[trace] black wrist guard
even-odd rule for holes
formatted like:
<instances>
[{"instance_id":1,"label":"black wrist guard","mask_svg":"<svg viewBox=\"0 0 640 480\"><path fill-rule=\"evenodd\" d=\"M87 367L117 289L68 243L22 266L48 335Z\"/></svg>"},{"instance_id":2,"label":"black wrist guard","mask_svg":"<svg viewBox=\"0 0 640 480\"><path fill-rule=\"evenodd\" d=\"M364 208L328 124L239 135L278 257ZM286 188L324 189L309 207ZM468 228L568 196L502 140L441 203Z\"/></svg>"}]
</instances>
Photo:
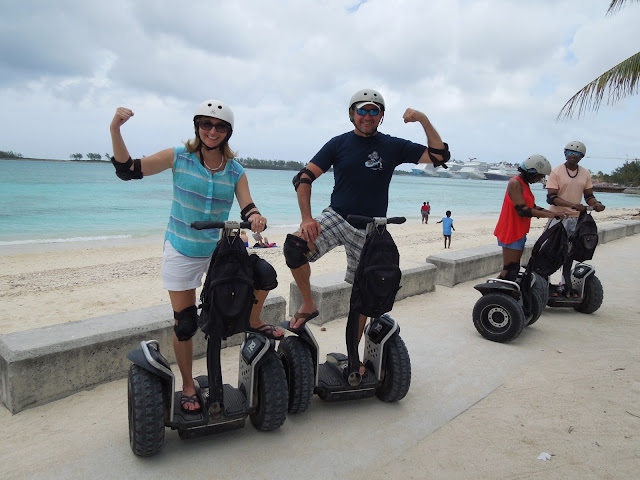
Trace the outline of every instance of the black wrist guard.
<instances>
[{"instance_id":1,"label":"black wrist guard","mask_svg":"<svg viewBox=\"0 0 640 480\"><path fill-rule=\"evenodd\" d=\"M249 218L245 215L252 209L255 208L257 209L256 205L253 203L249 203L248 205L244 207L240 213L241 218L243 221L247 221L248 219Z\"/></svg>"},{"instance_id":2,"label":"black wrist guard","mask_svg":"<svg viewBox=\"0 0 640 480\"><path fill-rule=\"evenodd\" d=\"M446 164L450 159L451 155L450 154L449 148L447 143L443 142L444 146L444 149L438 149L428 146L427 149L434 168L441 166L446 169L448 169ZM443 159L441 161L433 155L435 154L442 155Z\"/></svg>"},{"instance_id":3,"label":"black wrist guard","mask_svg":"<svg viewBox=\"0 0 640 480\"><path fill-rule=\"evenodd\" d=\"M111 157L111 161L114 166L116 171L116 175L122 180L127 181L133 179L142 179L143 175L141 169L141 163L140 159L132 160L130 156L126 162L122 163L115 160L115 157ZM134 171L130 170L132 163L134 167Z\"/></svg>"}]
</instances>

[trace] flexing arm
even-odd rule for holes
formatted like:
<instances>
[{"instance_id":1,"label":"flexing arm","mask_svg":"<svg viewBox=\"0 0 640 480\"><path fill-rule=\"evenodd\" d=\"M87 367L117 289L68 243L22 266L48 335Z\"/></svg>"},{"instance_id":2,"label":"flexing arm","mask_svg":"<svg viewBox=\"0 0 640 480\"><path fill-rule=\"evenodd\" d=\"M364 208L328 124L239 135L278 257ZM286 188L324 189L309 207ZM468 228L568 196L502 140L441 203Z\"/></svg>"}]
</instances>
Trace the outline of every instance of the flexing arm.
<instances>
[{"instance_id":1,"label":"flexing arm","mask_svg":"<svg viewBox=\"0 0 640 480\"><path fill-rule=\"evenodd\" d=\"M311 243L314 243L321 230L320 224L312 217L311 210L311 184L301 182L296 190L301 217L300 231L304 239ZM307 169L312 172L316 179L324 173L318 166L313 163L309 163L306 168ZM302 173L300 178L308 178L309 180L313 180L306 173Z\"/></svg>"},{"instance_id":2,"label":"flexing arm","mask_svg":"<svg viewBox=\"0 0 640 480\"><path fill-rule=\"evenodd\" d=\"M116 162L124 164L131 158L122 136L121 131L121 126L129 120L134 114L132 110L119 106L111 122L110 127L114 157ZM152 175L173 167L173 163L174 153L172 148L161 151L149 156L140 159L141 169L144 176ZM129 170L134 171L134 165L132 164Z\"/></svg>"},{"instance_id":3,"label":"flexing arm","mask_svg":"<svg viewBox=\"0 0 640 480\"><path fill-rule=\"evenodd\" d=\"M425 113L409 108L404 113L403 118L405 123L416 122L420 123L424 130L427 140L427 145L428 147L424 152L419 161L419 163L434 163L432 156L436 158L436 163L445 162L449 160L450 156L447 145L442 140L440 136L429 120ZM431 153L430 155L429 149L431 149ZM446 153L442 153L442 151L446 151Z\"/></svg>"},{"instance_id":4,"label":"flexing arm","mask_svg":"<svg viewBox=\"0 0 640 480\"><path fill-rule=\"evenodd\" d=\"M251 223L251 230L256 233L260 233L265 229L267 222L266 218L262 216L253 202L252 199L246 174L243 173L236 185L235 190L236 197L240 206L243 220L245 219Z\"/></svg>"}]
</instances>

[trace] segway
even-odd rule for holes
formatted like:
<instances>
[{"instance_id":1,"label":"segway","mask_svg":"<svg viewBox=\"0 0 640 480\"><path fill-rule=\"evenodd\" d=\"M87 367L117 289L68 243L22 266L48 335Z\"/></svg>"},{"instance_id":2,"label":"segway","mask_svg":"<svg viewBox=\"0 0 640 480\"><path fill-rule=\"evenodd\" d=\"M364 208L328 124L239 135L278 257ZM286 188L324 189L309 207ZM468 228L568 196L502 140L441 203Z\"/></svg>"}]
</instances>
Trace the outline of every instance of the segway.
<instances>
[{"instance_id":1,"label":"segway","mask_svg":"<svg viewBox=\"0 0 640 480\"><path fill-rule=\"evenodd\" d=\"M371 318L364 331L365 341L363 363L366 373L360 376L357 331L360 312L353 292L357 289L359 275L357 271L352 292L347 330L347 349L350 354L334 353L327 354L325 363L321 363L319 345L307 324L295 329L289 328L289 322L283 322L279 325L293 334L280 341L278 350L285 368L289 387L289 413L301 413L307 409L315 392L324 401L336 401L357 399L375 396L386 402L395 402L405 397L409 390L411 378L411 366L409 354L401 337L398 322L386 312ZM373 235L385 233L387 224L400 224L406 221L405 217L390 218L350 216L349 222L367 223L366 232L368 242ZM362 270L367 243L366 241L358 270ZM401 275L397 264L398 283ZM399 285L393 292L394 299Z\"/></svg>"},{"instance_id":2,"label":"segway","mask_svg":"<svg viewBox=\"0 0 640 480\"><path fill-rule=\"evenodd\" d=\"M238 388L220 382L220 337L209 336L207 340L207 374L195 378L196 390L201 408L200 412L185 412L180 407L181 391L175 391L176 379L166 358L160 351L159 341L154 340L142 341L138 347L127 355L131 363L128 378L128 412L130 445L135 455L150 456L156 454L163 445L166 427L177 430L181 439L223 432L244 427L247 416L258 430L269 431L279 428L286 420L288 400L288 388L284 368L275 350L275 341L256 333L245 333L239 356ZM250 222L195 222L192 226L199 229L212 228L223 229L222 240L234 234L239 237L239 228L251 228ZM221 386L220 395L211 394L210 384Z\"/></svg>"},{"instance_id":3,"label":"segway","mask_svg":"<svg viewBox=\"0 0 640 480\"><path fill-rule=\"evenodd\" d=\"M473 309L473 322L476 329L483 337L489 340L502 343L511 341L518 337L526 325L530 326L538 320L544 307L548 293L548 280L534 272L527 271L530 267L530 263L523 272L519 272L515 281L496 278L491 278L484 282L473 287L483 295L476 303ZM529 315L525 314L524 297L522 288L527 278L530 278L529 301Z\"/></svg>"},{"instance_id":4,"label":"segway","mask_svg":"<svg viewBox=\"0 0 640 480\"><path fill-rule=\"evenodd\" d=\"M578 219L576 230L569 239L569 246L568 259L579 261L571 270L570 279L571 288L567 289L563 286L549 284L549 295L546 305L550 307L572 307L578 312L590 314L598 310L603 302L604 293L602 283L595 274L595 268L591 265L583 262L591 259L598 243L597 229L590 213L594 209L588 206ZM587 222L591 223L589 232L585 233L583 225Z\"/></svg>"}]
</instances>

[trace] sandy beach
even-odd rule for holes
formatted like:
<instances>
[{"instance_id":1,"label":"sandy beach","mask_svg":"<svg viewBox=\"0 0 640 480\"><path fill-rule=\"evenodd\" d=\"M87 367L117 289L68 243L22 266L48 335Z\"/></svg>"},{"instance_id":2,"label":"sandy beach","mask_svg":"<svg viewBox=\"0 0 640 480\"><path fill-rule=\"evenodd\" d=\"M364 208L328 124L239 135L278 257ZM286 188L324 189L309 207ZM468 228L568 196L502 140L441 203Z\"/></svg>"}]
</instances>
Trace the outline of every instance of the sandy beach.
<instances>
[{"instance_id":1,"label":"sandy beach","mask_svg":"<svg viewBox=\"0 0 640 480\"><path fill-rule=\"evenodd\" d=\"M40 246L3 247L0 251L2 270L0 274L0 306L5 314L0 329L1 334L68 322L168 303L168 294L162 289L161 274L162 238L155 238L146 240L126 241L115 244L72 246L68 244ZM442 225L435 223L440 219L431 216L428 224L421 224L419 219L411 219L402 225L391 225L389 229L400 251L402 267L424 262L429 255L444 252ZM454 215L454 229L451 246L453 250L496 244L493 232L498 217L456 221ZM279 284L273 293L288 299L292 277L283 257L282 248L287 232L270 230L265 233L270 242L274 242L280 247L268 249L250 249L272 264L277 271ZM312 265L312 274L316 275L344 271L346 264L344 249L339 247ZM607 210L593 215L599 225L623 219L639 219L638 210ZM534 218L529 236L538 237L547 220Z\"/></svg>"},{"instance_id":2,"label":"sandy beach","mask_svg":"<svg viewBox=\"0 0 640 480\"><path fill-rule=\"evenodd\" d=\"M485 341L473 328L470 312L479 295L473 288L477 279L396 302L392 315L401 321L402 335L412 358L412 385L406 399L389 405L374 398L355 402L326 403L314 396L310 410L301 415L290 415L279 432L260 433L248 425L243 430L182 442L175 431L167 430L163 450L150 460L133 456L127 441L127 381L123 378L14 415L0 407L0 478L61 479L163 478L171 476L199 479L291 478L312 479L348 478L357 479L636 479L640 452L640 371L638 286L640 282L640 234L606 243L597 249L593 262L606 291L602 308L590 316L567 309L545 309L542 318L509 345ZM3 275L3 318L19 317L23 323L39 326L45 321L70 321L69 314L91 306L97 316L107 312L108 295L118 295L131 308L166 301L157 279L158 248L150 245L150 249L127 247L14 254L2 257L13 273ZM407 262L443 250L439 236L441 225L403 225L395 235ZM490 221L456 223L452 248L492 243ZM344 318L311 328L321 344L321 354L344 350ZM223 376L232 384L237 376L237 348L222 351ZM600 225L632 216L633 212L608 212L599 218ZM337 271L343 267L342 253L323 261ZM276 248L270 252L281 276L285 273ZM194 372L203 373L207 365L203 359L195 361ZM39 263L42 276L34 273Z\"/></svg>"}]
</instances>

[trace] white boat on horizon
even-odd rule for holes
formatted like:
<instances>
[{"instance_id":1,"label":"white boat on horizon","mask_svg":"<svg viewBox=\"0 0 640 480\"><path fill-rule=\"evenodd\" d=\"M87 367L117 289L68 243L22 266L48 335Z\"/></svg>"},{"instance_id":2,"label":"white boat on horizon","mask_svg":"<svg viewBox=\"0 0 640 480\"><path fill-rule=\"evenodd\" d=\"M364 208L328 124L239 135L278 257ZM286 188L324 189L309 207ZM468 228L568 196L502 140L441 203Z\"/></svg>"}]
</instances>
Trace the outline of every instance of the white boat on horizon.
<instances>
[{"instance_id":1,"label":"white boat on horizon","mask_svg":"<svg viewBox=\"0 0 640 480\"><path fill-rule=\"evenodd\" d=\"M439 177L439 176L432 164L423 164L425 163L416 165L411 171L414 175L419 176Z\"/></svg>"},{"instance_id":2,"label":"white boat on horizon","mask_svg":"<svg viewBox=\"0 0 640 480\"><path fill-rule=\"evenodd\" d=\"M483 180L486 179L484 174L488 168L487 164L484 162L477 161L473 159L463 164L458 173L462 178Z\"/></svg>"},{"instance_id":3,"label":"white boat on horizon","mask_svg":"<svg viewBox=\"0 0 640 480\"><path fill-rule=\"evenodd\" d=\"M486 179L491 180L508 180L515 176L517 176L519 173L517 169L510 165L504 164L499 164L494 167L489 169L485 174Z\"/></svg>"}]
</instances>

